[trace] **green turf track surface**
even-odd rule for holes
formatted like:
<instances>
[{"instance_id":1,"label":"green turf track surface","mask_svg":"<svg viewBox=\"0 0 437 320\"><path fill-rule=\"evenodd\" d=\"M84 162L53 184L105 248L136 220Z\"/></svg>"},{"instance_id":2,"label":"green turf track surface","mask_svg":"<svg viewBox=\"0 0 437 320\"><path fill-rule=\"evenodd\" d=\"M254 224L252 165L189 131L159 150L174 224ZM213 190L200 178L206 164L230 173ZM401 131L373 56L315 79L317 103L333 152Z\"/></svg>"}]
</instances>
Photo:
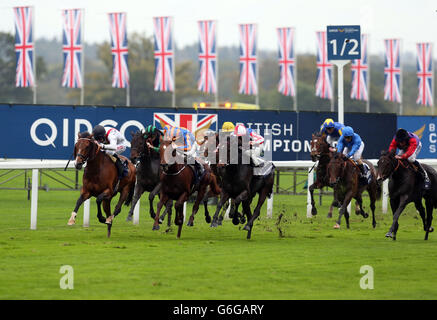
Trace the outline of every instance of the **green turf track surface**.
<instances>
[{"instance_id":1,"label":"green turf track surface","mask_svg":"<svg viewBox=\"0 0 437 320\"><path fill-rule=\"evenodd\" d=\"M334 220L326 218L330 198L325 197L318 216L306 219L306 196L275 196L273 219L267 219L265 204L260 219L255 223L251 240L246 240L246 232L227 219L221 227L211 228L205 222L202 207L196 217L194 227L183 227L181 240L177 240L175 226L168 233L162 224L160 231L153 231L145 196L141 201L141 216L139 226L125 221L128 210L124 205L121 213L114 221L111 239L106 238L106 226L97 221L95 199L91 204L90 228L82 228L83 212L80 208L76 226L68 226L67 222L78 196L78 191L39 191L38 230L30 230L30 202L25 191L0 190L0 299L261 299L437 299L437 233L431 233L429 241L425 241L421 220L411 203L401 217L397 242L384 237L392 221L391 213L381 214L381 200L377 201L377 229L372 229L370 220L351 214L351 228L347 230L343 219L341 230L333 230ZM74 268L74 290L60 290L60 267L68 264ZM360 267L368 264L374 269L374 290L360 289ZM276 223L281 212L284 216L278 229ZM367 212L369 205L367 196L363 201ZM187 210L191 214L191 203ZM334 210L334 218L339 214Z\"/></svg>"}]
</instances>

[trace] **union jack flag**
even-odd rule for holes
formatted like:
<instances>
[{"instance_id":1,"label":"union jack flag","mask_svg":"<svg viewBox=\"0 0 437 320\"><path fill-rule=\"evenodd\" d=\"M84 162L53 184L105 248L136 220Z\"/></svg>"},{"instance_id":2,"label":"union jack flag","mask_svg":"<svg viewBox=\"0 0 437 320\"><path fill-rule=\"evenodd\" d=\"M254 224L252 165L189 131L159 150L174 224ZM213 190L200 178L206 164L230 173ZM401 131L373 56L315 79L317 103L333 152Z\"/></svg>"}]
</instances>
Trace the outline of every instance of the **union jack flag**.
<instances>
[{"instance_id":1,"label":"union jack flag","mask_svg":"<svg viewBox=\"0 0 437 320\"><path fill-rule=\"evenodd\" d=\"M62 86L72 88L82 88L82 75L81 71L82 59L82 25L83 11L80 9L62 10L63 30L63 48L64 68L62 80Z\"/></svg>"},{"instance_id":2,"label":"union jack flag","mask_svg":"<svg viewBox=\"0 0 437 320\"><path fill-rule=\"evenodd\" d=\"M332 64L328 62L327 55L327 48L326 31L316 32L317 42L317 65L316 96L325 99L333 99L332 71Z\"/></svg>"},{"instance_id":3,"label":"union jack flag","mask_svg":"<svg viewBox=\"0 0 437 320\"><path fill-rule=\"evenodd\" d=\"M417 43L417 67L418 87L419 91L416 103L422 105L429 106L433 106L433 73L432 50L432 43Z\"/></svg>"},{"instance_id":4,"label":"union jack flag","mask_svg":"<svg viewBox=\"0 0 437 320\"><path fill-rule=\"evenodd\" d=\"M199 58L200 74L198 84L198 90L203 92L210 93L217 93L217 87L216 70L217 66L216 43L216 21L198 21L199 33Z\"/></svg>"},{"instance_id":5,"label":"union jack flag","mask_svg":"<svg viewBox=\"0 0 437 320\"><path fill-rule=\"evenodd\" d=\"M128 53L128 42L127 35L126 18L126 13L108 13L109 20L111 41L111 50L112 54L113 66L112 87L117 88L125 88L129 87Z\"/></svg>"},{"instance_id":6,"label":"union jack flag","mask_svg":"<svg viewBox=\"0 0 437 320\"><path fill-rule=\"evenodd\" d=\"M153 18L154 36L154 45L155 67L155 74L154 91L174 91L174 67L173 50L172 27L172 17L157 17Z\"/></svg>"},{"instance_id":7,"label":"union jack flag","mask_svg":"<svg viewBox=\"0 0 437 320\"><path fill-rule=\"evenodd\" d=\"M280 76L280 80L278 86L278 91L284 95L289 96L295 96L295 68L295 51L294 44L295 28L278 28L277 30L279 49L279 58Z\"/></svg>"},{"instance_id":8,"label":"union jack flag","mask_svg":"<svg viewBox=\"0 0 437 320\"><path fill-rule=\"evenodd\" d=\"M401 76L400 53L400 39L384 39L385 53L385 63L384 76L385 80L384 91L384 99L387 100L401 103Z\"/></svg>"},{"instance_id":9,"label":"union jack flag","mask_svg":"<svg viewBox=\"0 0 437 320\"><path fill-rule=\"evenodd\" d=\"M367 101L369 98L368 93L368 56L367 52L368 34L361 34L361 59L352 60L351 66L352 78L351 99L362 100Z\"/></svg>"},{"instance_id":10,"label":"union jack flag","mask_svg":"<svg viewBox=\"0 0 437 320\"><path fill-rule=\"evenodd\" d=\"M218 118L217 114L203 114L191 113L187 114L183 113L154 113L153 119L154 125L158 128L163 129L165 125L169 125L173 127L181 127L186 129L195 134L197 131L203 130L210 129L217 132L217 124Z\"/></svg>"},{"instance_id":11,"label":"union jack flag","mask_svg":"<svg viewBox=\"0 0 437 320\"><path fill-rule=\"evenodd\" d=\"M15 20L15 41L16 63L16 87L35 87L34 69L34 54L33 31L33 7L15 7L13 8Z\"/></svg>"},{"instance_id":12,"label":"union jack flag","mask_svg":"<svg viewBox=\"0 0 437 320\"><path fill-rule=\"evenodd\" d=\"M255 24L239 24L240 42L240 70L239 93L249 95L257 95L257 72L256 68L257 60L257 29Z\"/></svg>"}]
</instances>

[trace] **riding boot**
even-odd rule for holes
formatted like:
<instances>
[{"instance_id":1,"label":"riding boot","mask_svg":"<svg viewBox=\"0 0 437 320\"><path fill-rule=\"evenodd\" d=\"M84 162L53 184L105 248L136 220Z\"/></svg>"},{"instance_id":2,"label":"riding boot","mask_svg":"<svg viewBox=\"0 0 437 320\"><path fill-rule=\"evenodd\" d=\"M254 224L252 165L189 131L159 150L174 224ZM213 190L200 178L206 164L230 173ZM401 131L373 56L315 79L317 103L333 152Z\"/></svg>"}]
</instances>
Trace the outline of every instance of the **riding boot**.
<instances>
[{"instance_id":1,"label":"riding boot","mask_svg":"<svg viewBox=\"0 0 437 320\"><path fill-rule=\"evenodd\" d=\"M421 175L424 181L423 189L428 190L431 188L431 183L429 177L427 173L423 168L420 163L416 160L413 164L418 168Z\"/></svg>"},{"instance_id":2,"label":"riding boot","mask_svg":"<svg viewBox=\"0 0 437 320\"><path fill-rule=\"evenodd\" d=\"M123 176L124 167L122 163L120 158L119 158L117 154L114 154L114 157L117 159L115 163L118 173L118 178L121 180Z\"/></svg>"}]
</instances>

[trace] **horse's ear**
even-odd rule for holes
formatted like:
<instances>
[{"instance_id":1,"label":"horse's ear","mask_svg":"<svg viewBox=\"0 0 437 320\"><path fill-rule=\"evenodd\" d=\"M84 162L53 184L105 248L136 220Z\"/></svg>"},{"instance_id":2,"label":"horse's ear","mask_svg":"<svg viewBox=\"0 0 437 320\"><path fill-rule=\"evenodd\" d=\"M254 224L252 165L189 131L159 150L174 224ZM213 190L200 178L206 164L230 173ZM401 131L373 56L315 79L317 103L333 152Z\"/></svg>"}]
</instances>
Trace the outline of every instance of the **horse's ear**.
<instances>
[{"instance_id":1,"label":"horse's ear","mask_svg":"<svg viewBox=\"0 0 437 320\"><path fill-rule=\"evenodd\" d=\"M132 131L130 132L132 137L134 136L134 132Z\"/></svg>"},{"instance_id":2,"label":"horse's ear","mask_svg":"<svg viewBox=\"0 0 437 320\"><path fill-rule=\"evenodd\" d=\"M394 156L396 152L395 148L394 150L393 148L390 152L389 150L390 155Z\"/></svg>"}]
</instances>

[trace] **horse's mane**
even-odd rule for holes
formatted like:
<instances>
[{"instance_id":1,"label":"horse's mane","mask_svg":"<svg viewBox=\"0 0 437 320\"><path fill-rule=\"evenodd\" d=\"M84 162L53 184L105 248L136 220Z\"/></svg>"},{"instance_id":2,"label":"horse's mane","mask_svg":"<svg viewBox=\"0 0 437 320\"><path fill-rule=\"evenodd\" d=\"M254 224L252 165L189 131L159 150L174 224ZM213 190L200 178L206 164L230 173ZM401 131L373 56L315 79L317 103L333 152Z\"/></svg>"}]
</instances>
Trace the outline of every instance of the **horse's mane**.
<instances>
[{"instance_id":1,"label":"horse's mane","mask_svg":"<svg viewBox=\"0 0 437 320\"><path fill-rule=\"evenodd\" d=\"M87 131L79 133L79 138L92 138L92 135Z\"/></svg>"}]
</instances>

